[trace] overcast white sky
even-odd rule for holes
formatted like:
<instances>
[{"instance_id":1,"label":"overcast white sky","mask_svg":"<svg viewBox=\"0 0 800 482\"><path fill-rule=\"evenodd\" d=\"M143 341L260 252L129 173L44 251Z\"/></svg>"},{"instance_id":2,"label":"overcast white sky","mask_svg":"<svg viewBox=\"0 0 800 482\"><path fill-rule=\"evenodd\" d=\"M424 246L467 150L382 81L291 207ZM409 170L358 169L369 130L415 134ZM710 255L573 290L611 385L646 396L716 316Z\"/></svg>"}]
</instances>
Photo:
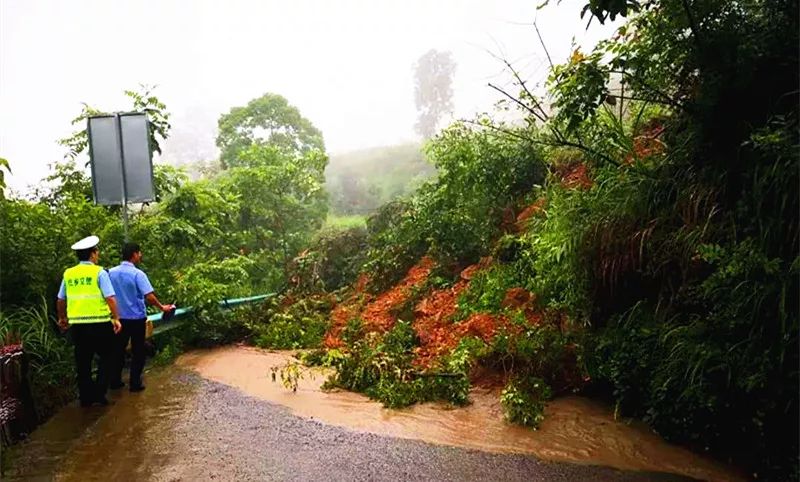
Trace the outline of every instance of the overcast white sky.
<instances>
[{"instance_id":1,"label":"overcast white sky","mask_svg":"<svg viewBox=\"0 0 800 482\"><path fill-rule=\"evenodd\" d=\"M55 141L74 130L69 121L79 113L81 101L108 111L130 108L121 92L142 83L159 85L156 92L172 114L174 141L167 141L165 160L192 149L200 156L211 156L218 115L267 92L281 93L322 131L329 151L334 153L366 147L391 144L414 139L413 63L430 48L452 51L457 64L454 86L456 118L490 110L500 96L486 86L489 81L508 86L512 78L486 50L510 59L530 80L542 81L547 73L547 61L531 23L536 18L554 61L563 61L571 50L572 39L587 48L613 32L595 22L587 32L578 12L587 0L564 0L537 11L538 0L502 1L452 0L335 0L277 1L201 0L115 1L101 0L0 0L0 155L11 162L10 186L18 191L46 176L49 163L62 158L64 151Z\"/></svg>"}]
</instances>

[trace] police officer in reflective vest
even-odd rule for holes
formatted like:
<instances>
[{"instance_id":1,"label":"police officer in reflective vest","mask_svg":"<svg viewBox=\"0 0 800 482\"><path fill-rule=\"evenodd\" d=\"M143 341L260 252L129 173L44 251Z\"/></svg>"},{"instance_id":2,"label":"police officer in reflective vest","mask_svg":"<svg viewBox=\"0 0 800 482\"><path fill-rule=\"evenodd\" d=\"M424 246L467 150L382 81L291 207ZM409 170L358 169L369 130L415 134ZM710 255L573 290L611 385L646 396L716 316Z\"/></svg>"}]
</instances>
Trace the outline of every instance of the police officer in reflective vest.
<instances>
[{"instance_id":1,"label":"police officer in reflective vest","mask_svg":"<svg viewBox=\"0 0 800 482\"><path fill-rule=\"evenodd\" d=\"M71 247L76 253L79 263L65 271L57 299L57 306L59 325L63 330L69 327L74 343L74 351L81 407L87 407L93 404L108 405L105 395L108 387L108 380L115 335L122 329L118 317L114 290L107 272L97 265L99 253L97 236L90 236L75 243ZM96 353L99 357L97 380L92 379L92 361Z\"/></svg>"}]
</instances>

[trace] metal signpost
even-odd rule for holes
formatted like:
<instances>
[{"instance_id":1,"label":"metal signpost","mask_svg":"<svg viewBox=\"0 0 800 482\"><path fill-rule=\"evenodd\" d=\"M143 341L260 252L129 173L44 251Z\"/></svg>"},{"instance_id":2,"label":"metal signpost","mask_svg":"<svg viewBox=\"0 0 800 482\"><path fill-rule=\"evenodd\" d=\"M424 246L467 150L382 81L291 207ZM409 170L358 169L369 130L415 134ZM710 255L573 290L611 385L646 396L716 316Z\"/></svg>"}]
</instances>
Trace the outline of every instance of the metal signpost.
<instances>
[{"instance_id":1,"label":"metal signpost","mask_svg":"<svg viewBox=\"0 0 800 482\"><path fill-rule=\"evenodd\" d=\"M94 198L97 205L121 205L125 241L128 241L128 222L127 203L132 202L150 202L156 200L153 184L153 172L148 120L145 113L137 112L95 115L88 119L88 136Z\"/></svg>"}]
</instances>

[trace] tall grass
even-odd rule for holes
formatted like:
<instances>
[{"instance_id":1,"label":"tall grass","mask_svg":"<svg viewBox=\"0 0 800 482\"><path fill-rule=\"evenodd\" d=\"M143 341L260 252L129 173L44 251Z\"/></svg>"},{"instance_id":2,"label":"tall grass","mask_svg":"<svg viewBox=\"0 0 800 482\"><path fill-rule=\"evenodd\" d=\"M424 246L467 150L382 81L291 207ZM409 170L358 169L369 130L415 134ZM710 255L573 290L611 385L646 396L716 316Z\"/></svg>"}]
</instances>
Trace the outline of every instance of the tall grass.
<instances>
[{"instance_id":1,"label":"tall grass","mask_svg":"<svg viewBox=\"0 0 800 482\"><path fill-rule=\"evenodd\" d=\"M36 406L37 417L41 420L47 417L60 407L74 398L75 388L74 367L72 349L65 336L59 334L52 316L51 317L46 303L43 299L39 306L9 311L0 311L0 343L21 343L29 361L29 375L32 393Z\"/></svg>"}]
</instances>

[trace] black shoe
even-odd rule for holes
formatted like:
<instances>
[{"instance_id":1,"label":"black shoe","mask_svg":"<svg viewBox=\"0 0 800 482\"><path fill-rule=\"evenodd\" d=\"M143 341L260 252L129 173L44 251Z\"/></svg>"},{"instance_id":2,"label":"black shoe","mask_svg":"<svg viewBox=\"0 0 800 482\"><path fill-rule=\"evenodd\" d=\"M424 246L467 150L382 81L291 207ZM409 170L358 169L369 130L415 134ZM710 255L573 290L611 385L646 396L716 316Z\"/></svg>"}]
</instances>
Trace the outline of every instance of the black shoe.
<instances>
[{"instance_id":1,"label":"black shoe","mask_svg":"<svg viewBox=\"0 0 800 482\"><path fill-rule=\"evenodd\" d=\"M117 382L110 384L109 388L113 390L120 389L124 387L125 385L125 383L121 381L119 382Z\"/></svg>"},{"instance_id":2,"label":"black shoe","mask_svg":"<svg viewBox=\"0 0 800 482\"><path fill-rule=\"evenodd\" d=\"M129 390L131 392L140 392L146 389L144 385L132 385Z\"/></svg>"}]
</instances>

